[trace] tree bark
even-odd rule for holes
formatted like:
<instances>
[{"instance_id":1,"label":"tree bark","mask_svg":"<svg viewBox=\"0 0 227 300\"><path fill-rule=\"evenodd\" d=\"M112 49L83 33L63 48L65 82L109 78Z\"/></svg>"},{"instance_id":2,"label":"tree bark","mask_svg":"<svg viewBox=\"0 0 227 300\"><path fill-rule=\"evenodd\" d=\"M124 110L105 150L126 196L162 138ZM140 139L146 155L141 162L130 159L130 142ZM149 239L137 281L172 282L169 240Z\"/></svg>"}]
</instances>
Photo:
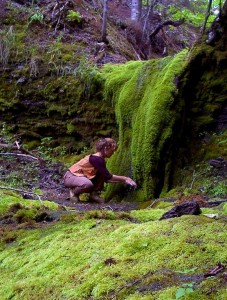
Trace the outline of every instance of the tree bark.
<instances>
[{"instance_id":1,"label":"tree bark","mask_svg":"<svg viewBox=\"0 0 227 300\"><path fill-rule=\"evenodd\" d=\"M153 41L153 39L164 26L173 25L171 26L177 27L183 24L184 23L184 19L181 19L177 21L167 20L158 25L150 35L149 37L151 42Z\"/></svg>"},{"instance_id":2,"label":"tree bark","mask_svg":"<svg viewBox=\"0 0 227 300\"><path fill-rule=\"evenodd\" d=\"M102 29L102 42L107 43L107 21L108 5L108 0L103 0L103 14Z\"/></svg>"},{"instance_id":3,"label":"tree bark","mask_svg":"<svg viewBox=\"0 0 227 300\"><path fill-rule=\"evenodd\" d=\"M132 21L136 21L136 22L140 21L141 14L142 4L141 0L132 0L131 9L131 19Z\"/></svg>"},{"instance_id":4,"label":"tree bark","mask_svg":"<svg viewBox=\"0 0 227 300\"><path fill-rule=\"evenodd\" d=\"M212 46L215 46L218 42L219 46L219 50L225 50L227 42L227 0L226 0L223 6L220 10L220 11L219 15L213 23L211 27L208 31L208 36L206 42L208 44Z\"/></svg>"},{"instance_id":5,"label":"tree bark","mask_svg":"<svg viewBox=\"0 0 227 300\"><path fill-rule=\"evenodd\" d=\"M154 6L156 2L156 0L150 0L150 4L147 12L146 18L144 22L142 37L143 39L145 35L145 32L147 25L148 20L150 15L153 10Z\"/></svg>"},{"instance_id":6,"label":"tree bark","mask_svg":"<svg viewBox=\"0 0 227 300\"><path fill-rule=\"evenodd\" d=\"M206 14L204 22L202 29L202 35L204 32L206 27L207 21L210 15L211 8L212 2L212 0L209 0L209 1Z\"/></svg>"}]
</instances>

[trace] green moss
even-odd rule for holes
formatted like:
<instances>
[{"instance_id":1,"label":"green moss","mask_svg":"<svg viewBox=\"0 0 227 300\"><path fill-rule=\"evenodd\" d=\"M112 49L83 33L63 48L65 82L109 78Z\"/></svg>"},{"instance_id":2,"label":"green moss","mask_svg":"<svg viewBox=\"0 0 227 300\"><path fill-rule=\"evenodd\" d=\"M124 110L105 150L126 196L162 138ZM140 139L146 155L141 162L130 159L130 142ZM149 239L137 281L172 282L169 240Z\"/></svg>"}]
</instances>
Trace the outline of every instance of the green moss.
<instances>
[{"instance_id":1,"label":"green moss","mask_svg":"<svg viewBox=\"0 0 227 300\"><path fill-rule=\"evenodd\" d=\"M74 133L75 131L76 133L76 126L72 125L74 124L69 123L68 125L67 123L67 132L70 134Z\"/></svg>"},{"instance_id":2,"label":"green moss","mask_svg":"<svg viewBox=\"0 0 227 300\"><path fill-rule=\"evenodd\" d=\"M34 208L34 210L21 209L19 210L15 213L13 217L18 223L22 223L30 221L35 219L35 217L37 212Z\"/></svg>"},{"instance_id":3,"label":"green moss","mask_svg":"<svg viewBox=\"0 0 227 300\"><path fill-rule=\"evenodd\" d=\"M225 130L217 134L215 134L215 133L209 136L209 141L203 144L203 148L200 150L203 151L204 159L204 160L208 161L207 160L218 157L225 157L227 152L227 130Z\"/></svg>"},{"instance_id":4,"label":"green moss","mask_svg":"<svg viewBox=\"0 0 227 300\"><path fill-rule=\"evenodd\" d=\"M109 162L109 166L113 174L117 172L134 178L137 182L140 190L143 193L136 192L133 197L134 200L147 200L152 197L158 192L157 183L158 178L166 175L158 173L164 172L163 167L160 161L164 152L168 158L168 144L171 137L174 124L179 116L173 108L178 104L174 102L174 96L177 92L177 88L174 82L175 77L179 75L185 64L187 52L184 51L173 58L169 57L145 62L131 62L118 66L105 66L103 72L106 79L105 84L105 92L106 98L114 104L119 131L119 147L117 153L113 156ZM119 188L115 185L107 188L107 198L111 198ZM140 198L136 195L140 193Z\"/></svg>"},{"instance_id":5,"label":"green moss","mask_svg":"<svg viewBox=\"0 0 227 300\"><path fill-rule=\"evenodd\" d=\"M167 209L142 209L144 210L140 210L132 211L131 214L134 217L140 222L145 222L159 220L162 215L163 215L166 210Z\"/></svg>"},{"instance_id":6,"label":"green moss","mask_svg":"<svg viewBox=\"0 0 227 300\"><path fill-rule=\"evenodd\" d=\"M16 193L12 191L4 190L0 190L0 200L1 198L0 205L0 215L2 215L7 212L11 205L14 205L19 203L24 208L30 209L34 207L34 208L38 208L43 206L47 207L51 209L57 209L58 205L55 203L47 201L41 201L41 202L37 200L28 200L24 199Z\"/></svg>"},{"instance_id":7,"label":"green moss","mask_svg":"<svg viewBox=\"0 0 227 300\"><path fill-rule=\"evenodd\" d=\"M90 298L97 299L111 299L116 295L119 300L128 299L175 299L176 290L182 286L183 280L182 274L189 274L187 282L194 282L195 288L192 299L214 299L221 300L226 293L224 279L214 276L212 280L204 278L200 281L196 281L201 275L213 268L219 263L225 264L227 252L222 246L226 236L223 220L213 220L203 216L188 216L160 221L156 220L162 212L158 210L148 209L143 211L133 211L132 215L140 220L140 223L132 223L127 220L115 219L113 212L100 212L99 216L95 211L93 217L85 218L75 214L69 215L60 222L40 229L14 231L4 239L9 243L1 249L0 256L1 262L0 293L1 299L5 300L10 298L19 299L39 299L43 298L52 299L76 299L81 300Z\"/></svg>"},{"instance_id":8,"label":"green moss","mask_svg":"<svg viewBox=\"0 0 227 300\"><path fill-rule=\"evenodd\" d=\"M225 203L223 207L223 214L226 215L227 215L227 203Z\"/></svg>"}]
</instances>

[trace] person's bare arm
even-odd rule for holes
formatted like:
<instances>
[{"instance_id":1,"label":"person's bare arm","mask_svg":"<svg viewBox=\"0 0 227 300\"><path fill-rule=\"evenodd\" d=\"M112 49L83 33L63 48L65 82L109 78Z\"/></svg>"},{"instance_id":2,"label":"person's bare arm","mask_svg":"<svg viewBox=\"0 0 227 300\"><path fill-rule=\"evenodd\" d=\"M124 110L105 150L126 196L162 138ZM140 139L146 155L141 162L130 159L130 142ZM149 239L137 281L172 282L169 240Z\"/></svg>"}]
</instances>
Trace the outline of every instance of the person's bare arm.
<instances>
[{"instance_id":1,"label":"person's bare arm","mask_svg":"<svg viewBox=\"0 0 227 300\"><path fill-rule=\"evenodd\" d=\"M125 176L113 175L111 179L106 182L113 183L122 182L131 186L135 187L138 185L130 178Z\"/></svg>"}]
</instances>

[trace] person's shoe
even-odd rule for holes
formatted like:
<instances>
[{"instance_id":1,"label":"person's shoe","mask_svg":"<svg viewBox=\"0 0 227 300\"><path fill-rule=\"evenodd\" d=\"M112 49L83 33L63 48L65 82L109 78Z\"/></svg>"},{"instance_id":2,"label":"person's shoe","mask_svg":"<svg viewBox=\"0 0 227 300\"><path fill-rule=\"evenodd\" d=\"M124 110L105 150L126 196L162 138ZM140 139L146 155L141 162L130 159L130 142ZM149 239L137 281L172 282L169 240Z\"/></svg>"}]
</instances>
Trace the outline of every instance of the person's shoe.
<instances>
[{"instance_id":1,"label":"person's shoe","mask_svg":"<svg viewBox=\"0 0 227 300\"><path fill-rule=\"evenodd\" d=\"M105 202L103 198L102 200L101 196L100 198L97 192L91 192L89 198L90 201L102 204L103 203Z\"/></svg>"},{"instance_id":2,"label":"person's shoe","mask_svg":"<svg viewBox=\"0 0 227 300\"><path fill-rule=\"evenodd\" d=\"M74 203L78 203L80 200L79 195L76 195L72 189L70 189L69 192L70 198L70 202Z\"/></svg>"},{"instance_id":3,"label":"person's shoe","mask_svg":"<svg viewBox=\"0 0 227 300\"><path fill-rule=\"evenodd\" d=\"M75 203L81 202L80 201L79 195L75 195L72 197L70 197L70 202Z\"/></svg>"}]
</instances>

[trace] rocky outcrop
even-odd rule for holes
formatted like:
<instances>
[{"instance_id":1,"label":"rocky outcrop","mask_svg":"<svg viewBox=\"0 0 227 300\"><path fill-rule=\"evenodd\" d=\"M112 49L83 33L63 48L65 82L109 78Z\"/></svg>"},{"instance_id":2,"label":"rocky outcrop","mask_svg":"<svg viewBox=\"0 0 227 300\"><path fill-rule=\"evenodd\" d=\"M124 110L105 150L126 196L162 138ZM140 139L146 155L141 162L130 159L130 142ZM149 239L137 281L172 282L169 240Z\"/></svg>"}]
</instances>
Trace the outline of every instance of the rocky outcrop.
<instances>
[{"instance_id":1,"label":"rocky outcrop","mask_svg":"<svg viewBox=\"0 0 227 300\"><path fill-rule=\"evenodd\" d=\"M183 215L197 215L201 214L201 210L199 204L195 201L189 201L181 204L177 205L173 208L164 214L163 215L160 219L160 220L172 218L179 217Z\"/></svg>"}]
</instances>

